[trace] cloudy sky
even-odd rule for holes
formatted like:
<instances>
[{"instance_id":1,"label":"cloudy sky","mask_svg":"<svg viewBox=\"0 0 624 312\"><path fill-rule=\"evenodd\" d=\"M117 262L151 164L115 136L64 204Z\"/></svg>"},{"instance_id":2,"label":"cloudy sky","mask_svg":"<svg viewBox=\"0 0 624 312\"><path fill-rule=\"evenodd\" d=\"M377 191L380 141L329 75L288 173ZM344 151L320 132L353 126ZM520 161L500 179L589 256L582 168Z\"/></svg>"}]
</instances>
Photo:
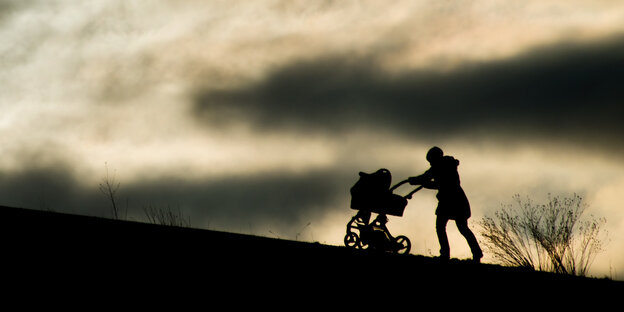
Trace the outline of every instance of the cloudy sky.
<instances>
[{"instance_id":1,"label":"cloudy sky","mask_svg":"<svg viewBox=\"0 0 624 312\"><path fill-rule=\"evenodd\" d=\"M542 202L549 195L581 194L589 206L586 213L606 218L609 243L595 261L593 275L624 278L624 217L619 196L624 190L624 88L624 3L606 0L536 1L394 1L391 6L382 1L49 1L0 0L0 204L110 217L108 203L97 188L108 171L120 184L118 196L131 220L144 220L144 207L179 207L195 227L341 245L347 221L355 212L349 208L349 189L360 172L388 168L397 182L429 168L424 156L429 147L436 144L461 161L459 170L473 210L470 226L478 233L477 221L511 202L515 193ZM408 235L415 254L438 255L434 226L435 192L426 190L415 194L402 218L392 217L388 225L392 233ZM453 257L470 257L468 246L451 223L449 233Z\"/></svg>"}]
</instances>

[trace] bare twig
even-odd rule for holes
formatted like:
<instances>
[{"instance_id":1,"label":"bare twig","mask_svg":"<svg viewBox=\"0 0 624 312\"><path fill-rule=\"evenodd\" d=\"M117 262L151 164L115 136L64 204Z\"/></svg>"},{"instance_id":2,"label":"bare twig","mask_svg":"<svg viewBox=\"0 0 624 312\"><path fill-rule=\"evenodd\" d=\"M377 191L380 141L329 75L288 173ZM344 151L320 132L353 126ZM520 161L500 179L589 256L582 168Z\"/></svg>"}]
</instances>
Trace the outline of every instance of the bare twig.
<instances>
[{"instance_id":1,"label":"bare twig","mask_svg":"<svg viewBox=\"0 0 624 312\"><path fill-rule=\"evenodd\" d=\"M540 205L534 204L530 199L524 200L518 195L514 196L517 206L508 205L496 212L494 217L486 217L481 220L481 235L486 239L486 245L495 258L507 265L527 267L539 270L575 275L585 276L596 254L602 250L601 234L605 219L597 219L592 216L589 220L582 220L581 217L587 206L582 202L582 198L576 194L572 197L550 197L546 204Z\"/></svg>"},{"instance_id":2,"label":"bare twig","mask_svg":"<svg viewBox=\"0 0 624 312\"><path fill-rule=\"evenodd\" d=\"M185 227L190 227L191 225L190 217L185 217L178 205L175 210L169 205L165 207L157 207L151 204L144 207L143 206L143 210L149 222L155 224L174 226Z\"/></svg>"},{"instance_id":3,"label":"bare twig","mask_svg":"<svg viewBox=\"0 0 624 312\"><path fill-rule=\"evenodd\" d=\"M111 205L111 211L113 219L119 219L119 210L117 206L116 194L121 184L116 181L114 172L111 178L109 170L107 163L105 163L106 171L106 176L99 185L99 189L102 194L108 199Z\"/></svg>"}]
</instances>

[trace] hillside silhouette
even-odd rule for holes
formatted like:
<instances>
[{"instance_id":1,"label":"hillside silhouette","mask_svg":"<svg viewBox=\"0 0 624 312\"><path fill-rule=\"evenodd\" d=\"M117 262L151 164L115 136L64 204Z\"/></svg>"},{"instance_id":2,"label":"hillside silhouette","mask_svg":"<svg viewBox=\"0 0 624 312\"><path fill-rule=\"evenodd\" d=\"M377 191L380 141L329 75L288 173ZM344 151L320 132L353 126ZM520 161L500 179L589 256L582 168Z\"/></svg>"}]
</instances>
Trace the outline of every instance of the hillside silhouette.
<instances>
[{"instance_id":1,"label":"hillside silhouette","mask_svg":"<svg viewBox=\"0 0 624 312\"><path fill-rule=\"evenodd\" d=\"M296 294L300 296L338 299L346 302L378 299L385 303L390 298L448 294L478 298L506 298L522 292L579 294L586 298L592 298L591 294L602 294L624 289L624 283L607 279L574 277L487 264L478 264L454 259L447 263L440 263L434 258L415 255L402 255L351 249L343 247L199 229L177 227L0 206L0 228L3 243L2 252L3 266L9 274L3 280L18 285L38 285L47 292L70 288L75 291L102 294L114 294L159 291L173 292L183 289L214 297L220 294L240 294L242 299L254 296Z\"/></svg>"}]
</instances>

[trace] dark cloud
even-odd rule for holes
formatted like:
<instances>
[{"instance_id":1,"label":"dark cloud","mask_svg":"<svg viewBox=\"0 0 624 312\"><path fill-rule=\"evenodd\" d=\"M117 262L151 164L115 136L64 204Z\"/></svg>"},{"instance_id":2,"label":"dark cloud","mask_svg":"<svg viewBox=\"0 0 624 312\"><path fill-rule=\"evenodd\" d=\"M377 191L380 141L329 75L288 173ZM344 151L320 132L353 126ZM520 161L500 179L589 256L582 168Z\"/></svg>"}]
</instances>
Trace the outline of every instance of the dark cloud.
<instances>
[{"instance_id":1,"label":"dark cloud","mask_svg":"<svg viewBox=\"0 0 624 312\"><path fill-rule=\"evenodd\" d=\"M153 205L157 207L165 205L178 206L189 214L193 223L208 223L213 226L247 230L250 226L255 228L268 225L272 230L285 232L296 229L318 217L322 217L333 204L348 195L348 189L353 178L342 173L330 171L317 171L298 174L282 172L196 181L190 181L177 178L168 179L164 178L125 186L124 191L138 206Z\"/></svg>"},{"instance_id":2,"label":"dark cloud","mask_svg":"<svg viewBox=\"0 0 624 312\"><path fill-rule=\"evenodd\" d=\"M323 217L327 210L336 208L334 204L343 200L348 196L348 189L357 176L352 172L317 171L299 174L284 172L279 172L218 179L188 180L181 178L162 178L130 183L116 179L120 184L116 195L121 217L139 221L146 221L145 208L181 210L185 217L191 218L191 225L236 231L261 230L268 236L268 229L281 235L294 234L306 224ZM72 167L60 162L55 165L34 167L14 172L0 173L0 205L21 207L104 217L112 217L110 202L100 191L97 183L85 183L73 172ZM102 180L107 175L103 171Z\"/></svg>"},{"instance_id":3,"label":"dark cloud","mask_svg":"<svg viewBox=\"0 0 624 312\"><path fill-rule=\"evenodd\" d=\"M97 186L92 187L81 182L71 167L63 162L57 162L53 164L43 165L31 164L32 167L6 172L0 172L0 205L73 213L103 216L109 217L105 202L97 190Z\"/></svg>"},{"instance_id":4,"label":"dark cloud","mask_svg":"<svg viewBox=\"0 0 624 312\"><path fill-rule=\"evenodd\" d=\"M336 56L287 64L272 71L264 79L252 84L224 90L197 90L193 114L211 126L222 126L233 120L247 122L259 130L336 131L363 128L385 128L407 136L425 138L435 138L471 134L497 135L505 138L532 139L536 137L575 144L590 140L601 147L621 145L623 141L624 91L620 84L624 79L624 37L616 37L604 41L585 44L560 44L534 50L511 59L486 63L468 64L450 72L415 70L392 73L381 70L375 57Z\"/></svg>"}]
</instances>

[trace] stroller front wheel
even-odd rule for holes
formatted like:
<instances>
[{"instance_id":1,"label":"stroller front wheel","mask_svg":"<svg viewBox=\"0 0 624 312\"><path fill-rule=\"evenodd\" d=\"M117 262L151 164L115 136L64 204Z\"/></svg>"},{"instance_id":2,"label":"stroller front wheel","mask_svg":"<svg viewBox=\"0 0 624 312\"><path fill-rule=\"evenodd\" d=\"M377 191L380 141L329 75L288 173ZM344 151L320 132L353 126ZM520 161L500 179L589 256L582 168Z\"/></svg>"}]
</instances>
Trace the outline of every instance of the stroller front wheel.
<instances>
[{"instance_id":1,"label":"stroller front wheel","mask_svg":"<svg viewBox=\"0 0 624 312\"><path fill-rule=\"evenodd\" d=\"M360 248L360 240L359 236L355 233L354 232L350 232L345 236L344 241L345 246L349 247L350 248Z\"/></svg>"}]
</instances>

